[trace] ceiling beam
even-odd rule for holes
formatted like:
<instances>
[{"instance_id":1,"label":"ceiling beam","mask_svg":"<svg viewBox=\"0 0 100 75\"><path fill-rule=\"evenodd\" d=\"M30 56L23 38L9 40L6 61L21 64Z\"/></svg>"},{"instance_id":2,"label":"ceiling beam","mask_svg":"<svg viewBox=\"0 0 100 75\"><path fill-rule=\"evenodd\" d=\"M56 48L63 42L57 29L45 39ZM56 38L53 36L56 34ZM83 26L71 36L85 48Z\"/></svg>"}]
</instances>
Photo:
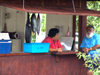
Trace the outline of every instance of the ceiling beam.
<instances>
[{"instance_id":1,"label":"ceiling beam","mask_svg":"<svg viewBox=\"0 0 100 75\"><path fill-rule=\"evenodd\" d=\"M83 3L79 1L84 1L82 0L73 0L77 2L74 2L75 12L73 6L73 5L71 1L72 0L68 1L70 0L66 1L68 0L48 0L45 2L44 3L45 0L25 0L24 7L23 9L23 0L5 0L7 1L3 0L0 0L0 5L3 6L11 8L22 11L29 12L43 13L52 14L62 14L77 15L92 16L100 16L100 11L97 11L86 9ZM67 1L67 3L63 3L66 2Z\"/></svg>"}]
</instances>

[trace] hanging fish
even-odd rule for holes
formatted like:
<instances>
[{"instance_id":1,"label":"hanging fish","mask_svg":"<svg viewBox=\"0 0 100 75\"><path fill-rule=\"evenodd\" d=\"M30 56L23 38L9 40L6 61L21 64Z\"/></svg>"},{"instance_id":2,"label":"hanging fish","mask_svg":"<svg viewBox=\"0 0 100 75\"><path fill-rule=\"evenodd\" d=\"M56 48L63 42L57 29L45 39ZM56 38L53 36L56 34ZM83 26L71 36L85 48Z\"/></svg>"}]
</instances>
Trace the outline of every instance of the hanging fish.
<instances>
[{"instance_id":1,"label":"hanging fish","mask_svg":"<svg viewBox=\"0 0 100 75\"><path fill-rule=\"evenodd\" d=\"M25 32L25 37L26 43L31 43L31 25L29 17L30 16L28 12L27 14L27 20Z\"/></svg>"},{"instance_id":2,"label":"hanging fish","mask_svg":"<svg viewBox=\"0 0 100 75\"><path fill-rule=\"evenodd\" d=\"M37 30L37 23L35 13L33 13L31 17L31 28L33 32L36 32Z\"/></svg>"},{"instance_id":3,"label":"hanging fish","mask_svg":"<svg viewBox=\"0 0 100 75\"><path fill-rule=\"evenodd\" d=\"M37 33L39 36L41 26L40 21L40 15L38 13L37 20Z\"/></svg>"}]
</instances>

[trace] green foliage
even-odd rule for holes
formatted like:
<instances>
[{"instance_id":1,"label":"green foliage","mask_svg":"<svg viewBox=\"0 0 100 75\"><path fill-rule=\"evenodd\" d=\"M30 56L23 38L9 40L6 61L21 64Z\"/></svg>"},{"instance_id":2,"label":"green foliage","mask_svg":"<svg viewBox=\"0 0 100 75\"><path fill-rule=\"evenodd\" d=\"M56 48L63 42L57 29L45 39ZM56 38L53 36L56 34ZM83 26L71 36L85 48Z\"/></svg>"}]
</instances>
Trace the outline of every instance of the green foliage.
<instances>
[{"instance_id":1,"label":"green foliage","mask_svg":"<svg viewBox=\"0 0 100 75\"><path fill-rule=\"evenodd\" d=\"M98 49L97 52L98 54L93 54L93 58L91 60L91 57L88 53L88 55L85 53L80 52L78 53L77 54L78 59L84 58L82 59L84 59L84 63L85 67L89 68L89 71L98 72L100 69L100 57L99 59L100 55L97 55L100 54L100 51ZM97 66L95 69L94 65Z\"/></svg>"},{"instance_id":2,"label":"green foliage","mask_svg":"<svg viewBox=\"0 0 100 75\"><path fill-rule=\"evenodd\" d=\"M46 14L41 14L42 18L41 25L41 31L44 32L46 31Z\"/></svg>"},{"instance_id":3,"label":"green foliage","mask_svg":"<svg viewBox=\"0 0 100 75\"><path fill-rule=\"evenodd\" d=\"M87 8L91 10L95 10L100 11L100 1L87 1Z\"/></svg>"},{"instance_id":4,"label":"green foliage","mask_svg":"<svg viewBox=\"0 0 100 75\"><path fill-rule=\"evenodd\" d=\"M95 33L96 33L100 34L100 18L98 17L91 16L87 16L87 25L92 24L95 28Z\"/></svg>"},{"instance_id":5,"label":"green foliage","mask_svg":"<svg viewBox=\"0 0 100 75\"><path fill-rule=\"evenodd\" d=\"M96 33L100 34L100 17L88 16L87 17L87 25L92 24L95 28L95 33ZM88 1L87 4L87 8L91 10L93 10L100 11L100 1Z\"/></svg>"},{"instance_id":6,"label":"green foliage","mask_svg":"<svg viewBox=\"0 0 100 75\"><path fill-rule=\"evenodd\" d=\"M100 34L100 17L91 16L87 16L87 25L92 24L95 28L95 33L96 33ZM100 1L87 1L87 8L91 10L93 10L100 11ZM79 18L80 17L76 16L76 24L77 26L76 31L78 31Z\"/></svg>"},{"instance_id":7,"label":"green foliage","mask_svg":"<svg viewBox=\"0 0 100 75\"><path fill-rule=\"evenodd\" d=\"M36 33L33 34L32 32L32 41L33 43L36 42Z\"/></svg>"},{"instance_id":8,"label":"green foliage","mask_svg":"<svg viewBox=\"0 0 100 75\"><path fill-rule=\"evenodd\" d=\"M78 28L79 22L79 16L76 16L76 32L78 32Z\"/></svg>"}]
</instances>

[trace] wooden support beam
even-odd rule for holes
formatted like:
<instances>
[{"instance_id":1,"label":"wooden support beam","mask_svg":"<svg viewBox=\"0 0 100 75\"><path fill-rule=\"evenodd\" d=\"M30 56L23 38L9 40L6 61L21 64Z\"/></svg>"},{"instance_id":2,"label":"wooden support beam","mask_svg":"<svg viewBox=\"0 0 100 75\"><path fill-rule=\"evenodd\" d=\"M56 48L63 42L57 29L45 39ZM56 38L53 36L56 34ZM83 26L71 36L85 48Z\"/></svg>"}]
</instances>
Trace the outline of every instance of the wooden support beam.
<instances>
[{"instance_id":1,"label":"wooden support beam","mask_svg":"<svg viewBox=\"0 0 100 75\"><path fill-rule=\"evenodd\" d=\"M78 27L79 35L79 49L80 51L80 46L85 35L86 35L86 31L87 21L87 16L79 16L79 29Z\"/></svg>"},{"instance_id":2,"label":"wooden support beam","mask_svg":"<svg viewBox=\"0 0 100 75\"><path fill-rule=\"evenodd\" d=\"M86 35L86 31L87 21L87 16L79 16L79 25L78 29L79 35L79 41L78 48L80 51L80 46L85 35ZM84 1L83 4L84 7L86 7L86 1Z\"/></svg>"},{"instance_id":3,"label":"wooden support beam","mask_svg":"<svg viewBox=\"0 0 100 75\"><path fill-rule=\"evenodd\" d=\"M48 7L52 7L56 8L54 7L60 8L65 7L70 8L68 7L73 8L72 0L4 0L0 0L0 4L1 3L11 4L18 5L16 4L23 5L23 1L24 1L24 4L25 6L36 7L34 6L43 8ZM74 4L76 8L80 8L80 1L82 0L74 0Z\"/></svg>"},{"instance_id":4,"label":"wooden support beam","mask_svg":"<svg viewBox=\"0 0 100 75\"><path fill-rule=\"evenodd\" d=\"M74 39L72 49L73 52L75 45L75 39L76 35L75 37L76 29L76 15L73 15L73 35L72 35Z\"/></svg>"},{"instance_id":5,"label":"wooden support beam","mask_svg":"<svg viewBox=\"0 0 100 75\"><path fill-rule=\"evenodd\" d=\"M90 16L100 16L100 11L95 11L86 9L85 3L86 5L86 0L82 1L84 0L74 0L74 4L76 5L74 5L76 12L74 11L72 1L70 0L46 0L48 1L42 0L24 0L25 1L24 4L24 9L23 6L23 0L4 0L0 0L0 4L1 6L5 6L11 8L22 11L29 12L43 13L52 14L62 14L71 15L75 15Z\"/></svg>"},{"instance_id":6,"label":"wooden support beam","mask_svg":"<svg viewBox=\"0 0 100 75\"><path fill-rule=\"evenodd\" d=\"M63 8L65 7L61 8L55 8L51 7L53 8L49 7L42 8L40 7L35 7L25 6L24 10L22 7L24 7L22 5L16 6L18 5L6 4L0 4L2 6L3 6L15 9L21 11L29 12L36 13L40 13L53 14L61 14L72 15L76 15L89 16L96 16L100 17L100 11L89 10L87 9L82 9L76 8L76 12L74 12L72 8Z\"/></svg>"}]
</instances>

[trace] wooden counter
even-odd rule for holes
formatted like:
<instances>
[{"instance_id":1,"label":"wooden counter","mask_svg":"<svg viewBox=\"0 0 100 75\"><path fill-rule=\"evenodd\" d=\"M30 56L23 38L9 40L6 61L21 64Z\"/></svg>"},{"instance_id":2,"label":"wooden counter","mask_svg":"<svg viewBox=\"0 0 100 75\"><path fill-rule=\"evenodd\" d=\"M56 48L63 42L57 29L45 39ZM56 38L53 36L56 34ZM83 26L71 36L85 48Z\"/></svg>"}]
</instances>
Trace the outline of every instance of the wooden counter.
<instances>
[{"instance_id":1,"label":"wooden counter","mask_svg":"<svg viewBox=\"0 0 100 75\"><path fill-rule=\"evenodd\" d=\"M44 54L48 55L52 54L57 55L69 55L79 53L77 52L72 51L68 51L67 52L63 52L59 53L59 52L54 53L56 52L52 53L35 53L35 54L39 55L37 54ZM22 54L22 56L26 55L24 56L29 55L34 55L34 53L12 53L10 54L0 54L0 58L2 56L21 56Z\"/></svg>"},{"instance_id":2,"label":"wooden counter","mask_svg":"<svg viewBox=\"0 0 100 75\"><path fill-rule=\"evenodd\" d=\"M52 54L59 55L72 55L78 53L78 52L71 51L68 51L64 52L60 52L62 53L56 52L58 53L54 53Z\"/></svg>"},{"instance_id":3,"label":"wooden counter","mask_svg":"<svg viewBox=\"0 0 100 75\"><path fill-rule=\"evenodd\" d=\"M87 75L87 70L84 66L83 64L84 64L83 60L78 60L76 56L76 53L78 52L64 52L60 53L53 54L49 53L43 53L39 54L41 53L36 54L28 53L22 53L6 54L0 54L0 75ZM56 60L59 59L59 61Z\"/></svg>"}]
</instances>

